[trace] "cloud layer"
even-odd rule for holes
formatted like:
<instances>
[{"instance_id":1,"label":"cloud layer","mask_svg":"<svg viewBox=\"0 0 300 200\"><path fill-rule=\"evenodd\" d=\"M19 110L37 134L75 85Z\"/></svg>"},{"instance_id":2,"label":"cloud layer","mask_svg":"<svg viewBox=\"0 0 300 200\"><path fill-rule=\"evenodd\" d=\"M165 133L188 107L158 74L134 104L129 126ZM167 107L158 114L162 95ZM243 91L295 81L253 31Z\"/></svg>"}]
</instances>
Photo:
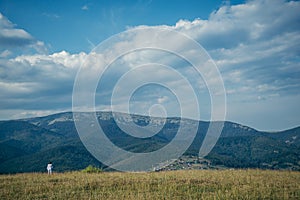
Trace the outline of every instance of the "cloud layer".
<instances>
[{"instance_id":1,"label":"cloud layer","mask_svg":"<svg viewBox=\"0 0 300 200\"><path fill-rule=\"evenodd\" d=\"M25 48L37 50L40 53L44 53L46 52L46 48L43 42L37 40L27 32L25 30L21 29L18 28L4 16L0 13L0 47L1 57L4 57L10 55L4 52L6 52L11 49L16 50L19 48L21 48L23 52Z\"/></svg>"},{"instance_id":2,"label":"cloud layer","mask_svg":"<svg viewBox=\"0 0 300 200\"><path fill-rule=\"evenodd\" d=\"M257 0L234 6L226 5L213 12L207 20L197 19L193 21L180 20L173 26L162 25L157 27L166 27L185 34L201 44L206 49L218 66L224 80L228 102L228 119L250 125L260 129L281 129L299 125L300 114L297 110L300 100L300 64L299 60L300 50L300 1L268 0ZM0 13L0 118L11 118L22 117L71 109L72 90L77 71L88 55L85 53L71 54L65 51L45 55L46 50L44 44L36 39L23 29L18 28ZM129 54L117 62L123 66L115 67L110 74L120 74L131 66L147 61L147 55L156 61L169 63L187 73L194 73L187 68L183 70L186 64L164 55L146 52L140 52L136 54ZM141 35L137 34L139 38L125 38L112 54L118 54L118 48L122 48L122 45L133 45L141 40L147 40L147 35ZM170 97L164 94L158 95L149 94L149 102L164 103L170 102ZM104 99L102 109L108 108L110 87L106 87L96 95ZM170 45L177 45L183 51L187 50L185 46L178 41ZM202 104L209 107L209 97L204 95ZM203 118L209 118L209 111L203 108L205 113ZM160 36L162 41L171 41L167 36ZM204 84L200 80L198 88L205 88ZM129 28L131 30L138 30L141 26ZM166 80L168 77L161 74L161 79ZM138 103L138 99L135 95L136 105L143 105Z\"/></svg>"}]
</instances>

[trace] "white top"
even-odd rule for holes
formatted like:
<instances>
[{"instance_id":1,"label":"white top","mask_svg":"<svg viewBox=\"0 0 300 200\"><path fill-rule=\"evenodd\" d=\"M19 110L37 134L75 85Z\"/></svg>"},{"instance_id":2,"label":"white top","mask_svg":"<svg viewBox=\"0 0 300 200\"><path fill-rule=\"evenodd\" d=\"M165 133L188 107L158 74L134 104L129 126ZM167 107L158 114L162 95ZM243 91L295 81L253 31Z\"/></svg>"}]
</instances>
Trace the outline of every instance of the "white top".
<instances>
[{"instance_id":1,"label":"white top","mask_svg":"<svg viewBox=\"0 0 300 200\"><path fill-rule=\"evenodd\" d=\"M53 165L49 163L47 166L47 170L51 170L53 166L51 166Z\"/></svg>"}]
</instances>

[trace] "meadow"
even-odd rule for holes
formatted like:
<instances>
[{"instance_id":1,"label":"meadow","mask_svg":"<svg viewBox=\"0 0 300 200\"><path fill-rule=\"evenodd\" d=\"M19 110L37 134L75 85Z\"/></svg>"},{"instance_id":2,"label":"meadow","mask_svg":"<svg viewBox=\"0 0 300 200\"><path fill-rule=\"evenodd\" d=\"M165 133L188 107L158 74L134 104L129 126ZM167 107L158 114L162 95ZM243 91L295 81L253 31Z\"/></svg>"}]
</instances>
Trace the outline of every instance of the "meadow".
<instances>
[{"instance_id":1,"label":"meadow","mask_svg":"<svg viewBox=\"0 0 300 200\"><path fill-rule=\"evenodd\" d=\"M256 170L252 169L250 170L195 170L139 173L119 172L86 173L80 172L54 173L52 176L45 173L29 173L9 175L0 175L0 199L100 199L300 199L300 172L290 171L282 171Z\"/></svg>"}]
</instances>

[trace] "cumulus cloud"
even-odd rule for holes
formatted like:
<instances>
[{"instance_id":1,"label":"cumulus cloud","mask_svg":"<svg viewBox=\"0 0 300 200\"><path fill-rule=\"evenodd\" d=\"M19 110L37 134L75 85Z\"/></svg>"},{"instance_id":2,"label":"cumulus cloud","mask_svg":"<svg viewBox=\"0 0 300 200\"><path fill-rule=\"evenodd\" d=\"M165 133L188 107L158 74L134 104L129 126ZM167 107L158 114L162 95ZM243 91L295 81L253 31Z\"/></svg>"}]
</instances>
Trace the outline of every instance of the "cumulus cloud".
<instances>
[{"instance_id":1,"label":"cumulus cloud","mask_svg":"<svg viewBox=\"0 0 300 200\"><path fill-rule=\"evenodd\" d=\"M208 20L195 19L194 21L180 20L173 28L190 36L196 40L207 49L220 68L228 90L239 93L241 89L249 86L255 88L259 85L271 85L263 91L264 92L273 92L274 88L277 88L279 93L291 94L297 94L300 88L299 71L300 35L300 1L266 0L254 0L243 4L231 6L229 5L224 6L211 14ZM259 95L254 90L252 95Z\"/></svg>"},{"instance_id":2,"label":"cumulus cloud","mask_svg":"<svg viewBox=\"0 0 300 200\"><path fill-rule=\"evenodd\" d=\"M77 71L86 56L86 53L72 54L65 51L60 52L47 55L36 54L34 55L24 55L13 58L0 60L0 99L1 109L10 110L17 109L15 110L20 110L24 109L23 113L42 113L37 110L51 110L49 109L58 110L56 109L64 110L68 108L70 111L73 84Z\"/></svg>"},{"instance_id":3,"label":"cumulus cloud","mask_svg":"<svg viewBox=\"0 0 300 200\"><path fill-rule=\"evenodd\" d=\"M211 14L208 20L196 19L192 21L184 20L180 20L173 26L168 26L162 25L156 27L165 28L169 28L184 33L198 42L207 50L219 67L225 84L229 104L237 104L246 106L247 102L256 102L258 105L260 100L270 101L271 102L286 96L293 96L289 99L299 99L300 81L300 66L299 62L300 44L300 1L266 0L255 0L239 5L225 5ZM162 42L168 46L172 46L177 45L178 49L185 51L184 44L179 40L171 40L169 36L159 35ZM117 48L121 48L125 45L134 45L150 37L146 35L138 35L133 39L120 44ZM135 53L136 57L129 55L127 61L132 60L131 64L135 65L137 61L143 61L147 56ZM229 116L237 116L236 112L240 112L240 110L232 109L228 111ZM274 112L288 105L283 105L279 108L271 103L269 106L274 108ZM297 124L298 114L290 113L295 117L292 123ZM154 59L160 61L164 56L158 57ZM258 107L257 112L262 112L260 107ZM141 28L148 27L143 25L137 28ZM149 41L149 43L158 42L158 41ZM273 120L281 121L278 118ZM181 68L186 65L181 64ZM168 41L174 41L169 44ZM269 117L274 118L274 115Z\"/></svg>"},{"instance_id":4,"label":"cumulus cloud","mask_svg":"<svg viewBox=\"0 0 300 200\"><path fill-rule=\"evenodd\" d=\"M8 48L11 49L19 47L25 47L32 48L39 52L39 53L43 53L47 50L43 42L37 40L27 32L26 31L22 29L16 28L16 25L11 22L4 16L0 13L0 50L4 50Z\"/></svg>"},{"instance_id":5,"label":"cumulus cloud","mask_svg":"<svg viewBox=\"0 0 300 200\"><path fill-rule=\"evenodd\" d=\"M171 29L185 34L201 44L206 49L218 66L224 81L229 104L228 115L230 120L238 121L251 125L245 113L239 114L243 108L255 120L253 111L256 110L256 114L273 110L274 113L268 116L274 121L280 121L276 114L284 113L290 117L289 125L297 124L300 116L297 112L291 113L292 108L288 108L283 112L285 106L295 107L296 103L299 99L300 83L300 66L299 62L300 48L300 1L270 0L253 0L239 5L224 5L212 13L207 20L197 19L190 21L182 19L172 26L161 25L156 27ZM55 53L48 55L37 54L31 55L21 55L14 58L6 59L12 50L0 49L0 80L1 108L8 110L28 108L23 113L32 110L63 110L70 106L74 79L78 69L87 57L86 53L71 54L65 51ZM192 77L195 71L191 70L189 63L176 59L174 55L148 50L128 54L117 60L114 65L106 73L108 77L104 85L97 90L96 96L104 109L110 103L109 98L115 82L126 72L140 65L151 61L172 66L186 76ZM110 59L121 52L125 47L137 47L139 43L147 41L150 46L154 43L162 43L167 47L171 47L189 55L198 56L188 51L190 46L179 40L173 40L171 35L158 35L156 41L149 41L147 33L139 31L146 26L130 27L131 35L124 35L123 40L117 42L105 59L98 54L90 54L89 59L85 64L94 67L104 67ZM0 15L0 45L8 47L27 46L44 47L43 43L35 39L28 33L22 29L18 29L2 15ZM170 97L166 95L155 95L148 93L140 93L144 95L143 104L135 104L149 108L148 103L166 103L171 102ZM162 71L155 70L151 72L154 77L161 79L175 87L184 90L179 83L173 80L171 75ZM194 87L200 90L205 90L204 80L194 83ZM204 94L201 98L205 110L210 104L206 102L210 97ZM140 74L136 77L150 76L150 72L146 74ZM125 106L120 99L119 107ZM92 71L91 77L95 76L96 71ZM89 9L83 5L82 10ZM248 105L251 112L245 109ZM282 106L280 102L286 102ZM209 70L205 71L209 75ZM90 80L86 80L87 85ZM32 113L41 113L37 111Z\"/></svg>"},{"instance_id":6,"label":"cumulus cloud","mask_svg":"<svg viewBox=\"0 0 300 200\"><path fill-rule=\"evenodd\" d=\"M281 0L253 0L255 1L250 1L245 4L230 6L231 5L223 6L211 14L208 20L197 19L193 21L180 20L174 27L175 29L186 33L199 41L206 49L219 48L230 48L235 47L241 44L249 44L258 41L263 41L287 33L298 32L300 24L299 19L300 16L299 11L299 2L290 1L288 2Z\"/></svg>"},{"instance_id":7,"label":"cumulus cloud","mask_svg":"<svg viewBox=\"0 0 300 200\"><path fill-rule=\"evenodd\" d=\"M55 53L48 55L34 54L36 55L24 55L18 56L10 61L14 61L23 63L27 63L26 62L33 66L35 66L39 64L47 63L51 63L51 66L56 66L61 65L68 68L75 68L77 69L80 65L84 61L86 57L86 53L82 52L78 54L71 54L65 51L60 51L62 52Z\"/></svg>"},{"instance_id":8,"label":"cumulus cloud","mask_svg":"<svg viewBox=\"0 0 300 200\"><path fill-rule=\"evenodd\" d=\"M200 19L196 19L192 21L184 20L180 20L173 26L160 25L159 28L170 28L185 34L200 43L207 50L219 67L229 95L239 95L242 99L246 97L249 101L255 99L263 93L270 98L277 97L281 95L295 95L299 93L300 85L299 64L300 42L300 2L296 1L270 0L256 0L238 5L224 5L210 15L209 19L205 20ZM143 26L128 28L132 30L136 29L134 37L127 36L128 39L117 44L114 53L116 53L127 46L134 46L146 40L151 44L156 43L163 43L167 47L171 47L185 53L189 47L185 45L182 41L169 35L160 34L158 38L154 41L149 41L150 36L145 33L141 34L139 30L149 26ZM154 59L153 53L149 54L144 52L140 52L133 55L126 56L126 62L133 66L143 62L152 56L152 59L159 62L164 62L167 57L160 52ZM260 85L269 85L264 91L255 89ZM174 59L172 58L165 63L171 64ZM186 64L179 63L180 67L186 66ZM272 95L276 89L277 95Z\"/></svg>"}]
</instances>

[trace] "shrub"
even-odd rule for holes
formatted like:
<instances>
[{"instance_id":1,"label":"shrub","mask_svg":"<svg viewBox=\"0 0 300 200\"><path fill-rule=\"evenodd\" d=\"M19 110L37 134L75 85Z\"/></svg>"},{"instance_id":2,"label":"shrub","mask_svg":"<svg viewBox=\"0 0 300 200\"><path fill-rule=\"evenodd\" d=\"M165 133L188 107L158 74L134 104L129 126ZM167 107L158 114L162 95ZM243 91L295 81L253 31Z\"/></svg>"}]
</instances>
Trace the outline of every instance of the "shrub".
<instances>
[{"instance_id":1,"label":"shrub","mask_svg":"<svg viewBox=\"0 0 300 200\"><path fill-rule=\"evenodd\" d=\"M84 169L83 168L82 172L89 173L100 173L104 171L100 168L90 165L88 166Z\"/></svg>"}]
</instances>

